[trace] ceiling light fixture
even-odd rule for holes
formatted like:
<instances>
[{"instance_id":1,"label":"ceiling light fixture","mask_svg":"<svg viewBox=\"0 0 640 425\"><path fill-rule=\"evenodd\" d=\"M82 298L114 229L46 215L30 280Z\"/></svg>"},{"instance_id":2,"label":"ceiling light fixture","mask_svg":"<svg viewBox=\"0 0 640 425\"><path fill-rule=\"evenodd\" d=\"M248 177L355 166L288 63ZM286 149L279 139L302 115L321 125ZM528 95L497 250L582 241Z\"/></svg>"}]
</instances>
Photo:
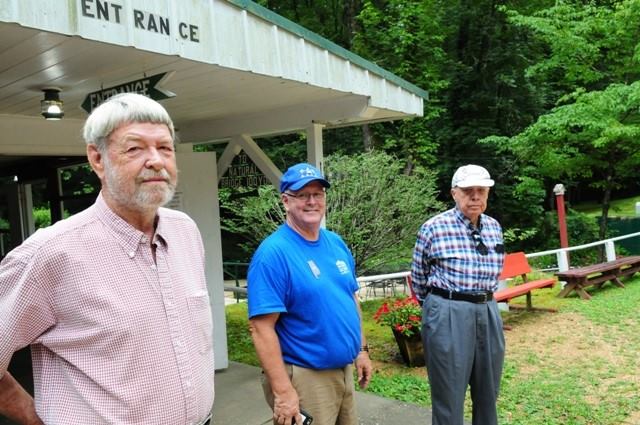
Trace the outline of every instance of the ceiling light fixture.
<instances>
[{"instance_id":1,"label":"ceiling light fixture","mask_svg":"<svg viewBox=\"0 0 640 425\"><path fill-rule=\"evenodd\" d=\"M43 90L44 94L44 98L41 102L41 113L43 117L47 120L60 120L64 116L63 103L60 99L59 95L60 89L56 88L48 88Z\"/></svg>"}]
</instances>

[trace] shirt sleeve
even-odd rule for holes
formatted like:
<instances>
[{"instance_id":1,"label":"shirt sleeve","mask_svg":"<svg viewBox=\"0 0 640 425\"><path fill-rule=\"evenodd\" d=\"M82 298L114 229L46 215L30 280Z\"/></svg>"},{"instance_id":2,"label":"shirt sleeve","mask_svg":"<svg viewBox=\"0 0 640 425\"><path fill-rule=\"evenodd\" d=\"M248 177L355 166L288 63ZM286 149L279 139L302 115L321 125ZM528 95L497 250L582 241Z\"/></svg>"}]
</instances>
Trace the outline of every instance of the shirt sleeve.
<instances>
[{"instance_id":1,"label":"shirt sleeve","mask_svg":"<svg viewBox=\"0 0 640 425\"><path fill-rule=\"evenodd\" d=\"M35 260L23 258L13 250L0 264L0 336L0 376L3 376L14 352L30 344L34 341L49 328L55 324L55 317L46 290L41 287L38 274L34 269Z\"/></svg>"},{"instance_id":2,"label":"shirt sleeve","mask_svg":"<svg viewBox=\"0 0 640 425\"><path fill-rule=\"evenodd\" d=\"M429 228L425 223L419 230L414 250L411 271L412 286L417 298L422 301L424 300L427 295L428 285L427 285L429 273L429 255L431 240Z\"/></svg>"},{"instance_id":3,"label":"shirt sleeve","mask_svg":"<svg viewBox=\"0 0 640 425\"><path fill-rule=\"evenodd\" d=\"M248 297L248 308L249 318L259 315L274 313L281 313L286 312L287 279L284 273L285 267L271 267L274 262L278 263L276 256L273 252L264 251L259 249L254 256L250 264L247 277Z\"/></svg>"}]
</instances>

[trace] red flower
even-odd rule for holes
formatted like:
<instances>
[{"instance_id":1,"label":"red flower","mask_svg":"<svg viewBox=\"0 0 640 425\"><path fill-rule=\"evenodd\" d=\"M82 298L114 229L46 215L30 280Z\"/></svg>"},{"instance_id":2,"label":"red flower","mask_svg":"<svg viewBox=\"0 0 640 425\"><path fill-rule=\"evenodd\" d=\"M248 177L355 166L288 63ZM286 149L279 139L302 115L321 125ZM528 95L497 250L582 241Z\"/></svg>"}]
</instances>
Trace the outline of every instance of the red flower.
<instances>
[{"instance_id":1,"label":"red flower","mask_svg":"<svg viewBox=\"0 0 640 425\"><path fill-rule=\"evenodd\" d=\"M391 303L385 302L381 306L376 312L373 317L378 324L391 327L407 336L420 332L421 324L421 308L418 302L414 298L408 297L407 298L395 299Z\"/></svg>"},{"instance_id":2,"label":"red flower","mask_svg":"<svg viewBox=\"0 0 640 425\"><path fill-rule=\"evenodd\" d=\"M387 303L385 302L376 312L373 317L376 322L377 322L380 317L381 316L389 312L389 308Z\"/></svg>"}]
</instances>

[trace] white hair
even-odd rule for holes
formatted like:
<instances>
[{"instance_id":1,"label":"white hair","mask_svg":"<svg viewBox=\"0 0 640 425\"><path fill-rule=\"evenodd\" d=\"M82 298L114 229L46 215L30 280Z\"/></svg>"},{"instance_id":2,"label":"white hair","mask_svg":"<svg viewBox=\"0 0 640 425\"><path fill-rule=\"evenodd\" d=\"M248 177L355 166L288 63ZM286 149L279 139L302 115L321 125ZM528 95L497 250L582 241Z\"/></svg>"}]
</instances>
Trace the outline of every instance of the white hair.
<instances>
[{"instance_id":1,"label":"white hair","mask_svg":"<svg viewBox=\"0 0 640 425\"><path fill-rule=\"evenodd\" d=\"M132 123L143 123L166 124L175 143L175 132L173 123L166 109L157 102L143 95L132 93L123 93L111 97L92 112L85 123L83 130L83 136L86 144L95 144L100 152L104 152L106 148L106 141L113 131L125 124Z\"/></svg>"}]
</instances>

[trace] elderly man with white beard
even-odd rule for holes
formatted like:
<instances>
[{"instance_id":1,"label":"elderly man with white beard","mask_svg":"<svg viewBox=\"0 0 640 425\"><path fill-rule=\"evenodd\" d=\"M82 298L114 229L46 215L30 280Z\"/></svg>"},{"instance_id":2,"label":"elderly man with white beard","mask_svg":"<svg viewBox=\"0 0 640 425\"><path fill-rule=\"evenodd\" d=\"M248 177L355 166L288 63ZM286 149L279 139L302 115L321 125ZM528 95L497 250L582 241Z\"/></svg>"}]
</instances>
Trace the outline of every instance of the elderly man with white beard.
<instances>
[{"instance_id":1,"label":"elderly man with white beard","mask_svg":"<svg viewBox=\"0 0 640 425\"><path fill-rule=\"evenodd\" d=\"M0 413L21 424L209 424L214 395L214 374L211 312L204 271L204 251L200 234L192 219L180 212L162 208L172 198L177 182L177 170L174 145L175 133L171 118L160 104L142 95L124 94L113 97L93 111L83 128L88 161L101 182L102 189L92 207L36 233L7 255L0 266ZM35 399L26 392L7 370L12 353L27 345L31 347L34 373Z\"/></svg>"}]
</instances>

